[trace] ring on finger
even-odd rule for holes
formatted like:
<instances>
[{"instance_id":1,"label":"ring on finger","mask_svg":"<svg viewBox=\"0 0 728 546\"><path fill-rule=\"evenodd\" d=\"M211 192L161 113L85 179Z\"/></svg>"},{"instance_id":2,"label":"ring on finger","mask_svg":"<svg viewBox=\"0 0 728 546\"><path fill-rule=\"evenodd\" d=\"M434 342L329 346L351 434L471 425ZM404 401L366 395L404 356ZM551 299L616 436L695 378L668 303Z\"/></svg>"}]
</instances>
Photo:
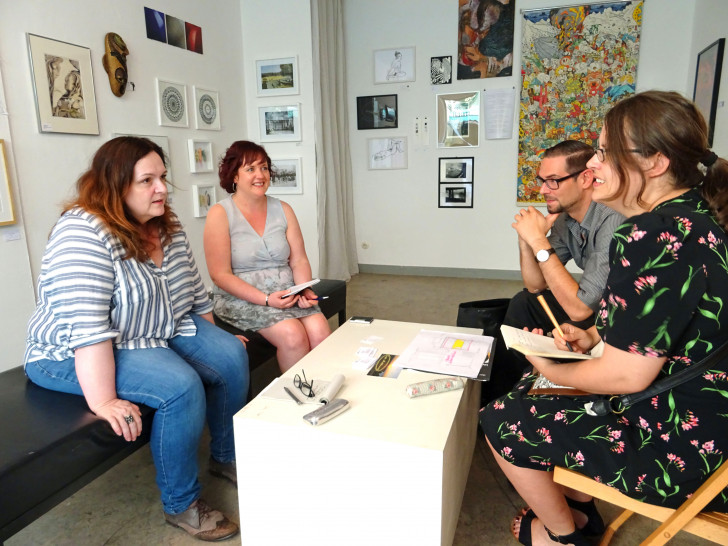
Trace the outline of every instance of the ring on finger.
<instances>
[{"instance_id":1,"label":"ring on finger","mask_svg":"<svg viewBox=\"0 0 728 546\"><path fill-rule=\"evenodd\" d=\"M134 418L132 414L125 416L124 419L128 424L132 424L134 422Z\"/></svg>"}]
</instances>

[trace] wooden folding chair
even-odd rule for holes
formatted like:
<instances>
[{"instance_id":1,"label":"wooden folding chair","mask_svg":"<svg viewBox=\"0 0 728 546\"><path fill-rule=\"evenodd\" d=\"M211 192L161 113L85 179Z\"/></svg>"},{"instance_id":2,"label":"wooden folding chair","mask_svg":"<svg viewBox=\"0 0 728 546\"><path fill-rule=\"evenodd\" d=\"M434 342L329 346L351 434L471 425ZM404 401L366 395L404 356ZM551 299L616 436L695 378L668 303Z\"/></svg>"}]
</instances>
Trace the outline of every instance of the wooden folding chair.
<instances>
[{"instance_id":1,"label":"wooden folding chair","mask_svg":"<svg viewBox=\"0 0 728 546\"><path fill-rule=\"evenodd\" d=\"M719 544L728 544L728 514L719 512L700 512L704 507L728 485L728 461L725 461L694 494L677 509L670 509L638 501L619 492L615 489L576 472L558 466L554 472L554 482L584 493L618 506L625 510L608 525L599 546L607 545L616 531L634 512L663 523L640 544L645 545L661 545L673 538L678 531L683 530Z\"/></svg>"}]
</instances>

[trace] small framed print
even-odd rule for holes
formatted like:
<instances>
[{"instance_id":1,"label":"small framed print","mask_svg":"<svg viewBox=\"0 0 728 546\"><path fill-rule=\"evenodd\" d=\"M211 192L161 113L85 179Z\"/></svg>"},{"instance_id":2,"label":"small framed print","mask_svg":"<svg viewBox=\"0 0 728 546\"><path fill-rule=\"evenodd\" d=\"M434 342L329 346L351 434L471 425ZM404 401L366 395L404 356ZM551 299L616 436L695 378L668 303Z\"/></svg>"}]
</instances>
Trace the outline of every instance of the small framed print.
<instances>
[{"instance_id":1,"label":"small framed print","mask_svg":"<svg viewBox=\"0 0 728 546\"><path fill-rule=\"evenodd\" d=\"M396 128L398 127L398 115L397 94L386 95L364 96L357 97L357 130Z\"/></svg>"},{"instance_id":2,"label":"small framed print","mask_svg":"<svg viewBox=\"0 0 728 546\"><path fill-rule=\"evenodd\" d=\"M369 170L402 169L407 168L408 161L407 144L407 137L390 137L388 138L371 138L368 143L369 165Z\"/></svg>"},{"instance_id":3,"label":"small framed print","mask_svg":"<svg viewBox=\"0 0 728 546\"><path fill-rule=\"evenodd\" d=\"M212 172L213 170L212 145L210 141L198 140L189 138L188 143L189 159L190 173L203 173Z\"/></svg>"},{"instance_id":4,"label":"small framed print","mask_svg":"<svg viewBox=\"0 0 728 546\"><path fill-rule=\"evenodd\" d=\"M384 49L374 51L374 84L387 83L393 83L411 81L415 81L415 47L402 47L404 48Z\"/></svg>"},{"instance_id":5,"label":"small framed print","mask_svg":"<svg viewBox=\"0 0 728 546\"><path fill-rule=\"evenodd\" d=\"M473 169L474 157L467 157L463 158L439 158L439 183L454 183L473 182Z\"/></svg>"},{"instance_id":6,"label":"small framed print","mask_svg":"<svg viewBox=\"0 0 728 546\"><path fill-rule=\"evenodd\" d=\"M259 115L260 141L267 142L296 141L301 141L300 106L298 103L293 105L259 107Z\"/></svg>"},{"instance_id":7,"label":"small framed print","mask_svg":"<svg viewBox=\"0 0 728 546\"><path fill-rule=\"evenodd\" d=\"M193 213L194 217L205 217L210 209L216 202L216 190L214 185L192 185L193 197Z\"/></svg>"},{"instance_id":8,"label":"small framed print","mask_svg":"<svg viewBox=\"0 0 728 546\"><path fill-rule=\"evenodd\" d=\"M181 127L189 127L187 111L186 86L178 83L157 79L158 120L160 126Z\"/></svg>"},{"instance_id":9,"label":"small framed print","mask_svg":"<svg viewBox=\"0 0 728 546\"><path fill-rule=\"evenodd\" d=\"M715 128L716 114L725 44L725 38L721 38L699 52L697 63L693 97L694 101L703 115L708 125L708 145L712 148Z\"/></svg>"},{"instance_id":10,"label":"small framed print","mask_svg":"<svg viewBox=\"0 0 728 546\"><path fill-rule=\"evenodd\" d=\"M270 185L267 193L272 195L281 194L303 194L301 174L301 158L293 158L291 159L272 159L272 168L271 172Z\"/></svg>"},{"instance_id":11,"label":"small framed print","mask_svg":"<svg viewBox=\"0 0 728 546\"><path fill-rule=\"evenodd\" d=\"M431 57L430 66L431 84L434 85L448 84L452 83L452 56L440 56L438 57Z\"/></svg>"},{"instance_id":12,"label":"small framed print","mask_svg":"<svg viewBox=\"0 0 728 546\"><path fill-rule=\"evenodd\" d=\"M99 131L94 89L90 49L28 33L27 38L32 74L32 79L39 130L42 133L62 133L98 135Z\"/></svg>"},{"instance_id":13,"label":"small framed print","mask_svg":"<svg viewBox=\"0 0 728 546\"><path fill-rule=\"evenodd\" d=\"M219 99L219 95L217 91L209 90L194 86L193 90L195 114L195 128L203 130L215 130L219 131L221 129Z\"/></svg>"},{"instance_id":14,"label":"small framed print","mask_svg":"<svg viewBox=\"0 0 728 546\"><path fill-rule=\"evenodd\" d=\"M473 208L473 183L452 184L447 183L445 184L439 184L439 208Z\"/></svg>"},{"instance_id":15,"label":"small framed print","mask_svg":"<svg viewBox=\"0 0 728 546\"><path fill-rule=\"evenodd\" d=\"M0 226L15 224L16 221L11 194L10 179L8 172L7 161L5 153L4 139L0 139Z\"/></svg>"},{"instance_id":16,"label":"small framed print","mask_svg":"<svg viewBox=\"0 0 728 546\"><path fill-rule=\"evenodd\" d=\"M256 61L257 96L264 96L296 95L299 94L299 84L297 66L297 57L291 57Z\"/></svg>"}]
</instances>

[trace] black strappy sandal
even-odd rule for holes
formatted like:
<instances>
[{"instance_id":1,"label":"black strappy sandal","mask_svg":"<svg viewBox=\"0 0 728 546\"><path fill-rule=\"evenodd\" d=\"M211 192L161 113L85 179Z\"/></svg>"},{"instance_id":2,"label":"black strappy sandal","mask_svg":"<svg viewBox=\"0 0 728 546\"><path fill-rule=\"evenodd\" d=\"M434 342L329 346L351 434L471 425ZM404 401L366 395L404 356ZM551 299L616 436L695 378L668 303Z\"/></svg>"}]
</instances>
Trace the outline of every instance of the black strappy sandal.
<instances>
[{"instance_id":1,"label":"black strappy sandal","mask_svg":"<svg viewBox=\"0 0 728 546\"><path fill-rule=\"evenodd\" d=\"M586 524L582 527L578 529L585 537L594 537L601 536L605 530L605 525L603 520L595 505L594 499L587 501L577 501L568 497L564 497L569 507L585 514L587 518ZM522 516L534 513L530 508L524 508L522 511Z\"/></svg>"},{"instance_id":2,"label":"black strappy sandal","mask_svg":"<svg viewBox=\"0 0 728 546\"><path fill-rule=\"evenodd\" d=\"M533 511L529 510L528 513L520 516L520 524L518 536L516 538L512 522L511 526L511 533L519 542L525 546L532 546L531 523L537 517ZM575 546L591 546L591 542L585 537L581 530L577 529L573 532L567 535L558 535L552 532L551 530L544 526L549 537L553 542L561 544L571 544Z\"/></svg>"}]
</instances>

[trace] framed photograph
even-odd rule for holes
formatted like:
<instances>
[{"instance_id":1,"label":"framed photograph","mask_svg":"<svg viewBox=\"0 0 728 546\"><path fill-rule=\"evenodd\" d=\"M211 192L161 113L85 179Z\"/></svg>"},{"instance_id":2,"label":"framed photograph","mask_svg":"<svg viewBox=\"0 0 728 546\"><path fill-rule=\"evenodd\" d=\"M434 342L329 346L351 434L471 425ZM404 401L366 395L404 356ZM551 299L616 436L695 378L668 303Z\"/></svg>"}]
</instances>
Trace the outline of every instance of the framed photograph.
<instances>
[{"instance_id":1,"label":"framed photograph","mask_svg":"<svg viewBox=\"0 0 728 546\"><path fill-rule=\"evenodd\" d=\"M401 48L374 50L374 83L378 84L385 83L393 83L411 81L415 81L415 47L405 47Z\"/></svg>"},{"instance_id":2,"label":"framed photograph","mask_svg":"<svg viewBox=\"0 0 728 546\"><path fill-rule=\"evenodd\" d=\"M301 158L294 158L292 159L272 159L272 167L270 185L267 193L272 195L283 194L303 194L301 174Z\"/></svg>"},{"instance_id":3,"label":"framed photograph","mask_svg":"<svg viewBox=\"0 0 728 546\"><path fill-rule=\"evenodd\" d=\"M473 182L473 169L474 157L466 157L462 158L439 158L439 183L456 183Z\"/></svg>"},{"instance_id":4,"label":"framed photograph","mask_svg":"<svg viewBox=\"0 0 728 546\"><path fill-rule=\"evenodd\" d=\"M480 91L473 92L466 92L437 95L436 100L437 122L437 147L479 146L480 108Z\"/></svg>"},{"instance_id":5,"label":"framed photograph","mask_svg":"<svg viewBox=\"0 0 728 546\"><path fill-rule=\"evenodd\" d=\"M297 57L291 57L256 61L257 96L294 95L299 94L299 84L297 68Z\"/></svg>"},{"instance_id":6,"label":"framed photograph","mask_svg":"<svg viewBox=\"0 0 728 546\"><path fill-rule=\"evenodd\" d=\"M212 172L214 168L212 153L212 145L210 141L192 139L188 140L189 161L190 173L201 173Z\"/></svg>"},{"instance_id":7,"label":"framed photograph","mask_svg":"<svg viewBox=\"0 0 728 546\"><path fill-rule=\"evenodd\" d=\"M301 141L300 104L292 105L259 107L259 115L260 141L267 142L294 141Z\"/></svg>"},{"instance_id":8,"label":"framed photograph","mask_svg":"<svg viewBox=\"0 0 728 546\"><path fill-rule=\"evenodd\" d=\"M398 128L398 120L397 94L383 95L357 97L357 129L361 130L366 129L375 129Z\"/></svg>"},{"instance_id":9,"label":"framed photograph","mask_svg":"<svg viewBox=\"0 0 728 546\"><path fill-rule=\"evenodd\" d=\"M209 210L216 202L216 190L215 185L212 184L208 185L192 185L193 199L193 213L194 217L206 217Z\"/></svg>"},{"instance_id":10,"label":"framed photograph","mask_svg":"<svg viewBox=\"0 0 728 546\"><path fill-rule=\"evenodd\" d=\"M408 161L407 144L407 137L390 137L388 138L371 138L368 142L368 149L369 159L368 164L370 170L401 169L407 168Z\"/></svg>"},{"instance_id":11,"label":"framed photograph","mask_svg":"<svg viewBox=\"0 0 728 546\"><path fill-rule=\"evenodd\" d=\"M150 140L162 148L165 155L165 160L167 172L167 189L168 193L174 193L174 178L172 172L171 160L169 144L169 140L167 136L148 135L144 135L128 133L113 133L112 137L127 136L131 136L149 139Z\"/></svg>"},{"instance_id":12,"label":"framed photograph","mask_svg":"<svg viewBox=\"0 0 728 546\"><path fill-rule=\"evenodd\" d=\"M448 84L452 83L452 56L440 56L438 57L431 57L430 67L431 85Z\"/></svg>"},{"instance_id":13,"label":"framed photograph","mask_svg":"<svg viewBox=\"0 0 728 546\"><path fill-rule=\"evenodd\" d=\"M158 121L161 126L180 127L189 127L187 111L186 96L186 86L183 84L157 79Z\"/></svg>"},{"instance_id":14,"label":"framed photograph","mask_svg":"<svg viewBox=\"0 0 728 546\"><path fill-rule=\"evenodd\" d=\"M439 184L439 208L473 208L473 183L453 184L447 184Z\"/></svg>"},{"instance_id":15,"label":"framed photograph","mask_svg":"<svg viewBox=\"0 0 728 546\"><path fill-rule=\"evenodd\" d=\"M0 226L14 224L16 221L13 204L7 162L4 140L0 138Z\"/></svg>"},{"instance_id":16,"label":"framed photograph","mask_svg":"<svg viewBox=\"0 0 728 546\"><path fill-rule=\"evenodd\" d=\"M43 133L64 133L98 135L99 131L93 81L90 49L28 33L27 38L39 131Z\"/></svg>"},{"instance_id":17,"label":"framed photograph","mask_svg":"<svg viewBox=\"0 0 728 546\"><path fill-rule=\"evenodd\" d=\"M720 38L699 53L697 63L693 98L708 124L709 132L708 136L709 146L712 148L715 125L716 113L725 44L725 38Z\"/></svg>"},{"instance_id":18,"label":"framed photograph","mask_svg":"<svg viewBox=\"0 0 728 546\"><path fill-rule=\"evenodd\" d=\"M205 130L215 130L219 131L221 128L220 117L219 96L218 92L193 86L193 90L195 114L195 128Z\"/></svg>"}]
</instances>

